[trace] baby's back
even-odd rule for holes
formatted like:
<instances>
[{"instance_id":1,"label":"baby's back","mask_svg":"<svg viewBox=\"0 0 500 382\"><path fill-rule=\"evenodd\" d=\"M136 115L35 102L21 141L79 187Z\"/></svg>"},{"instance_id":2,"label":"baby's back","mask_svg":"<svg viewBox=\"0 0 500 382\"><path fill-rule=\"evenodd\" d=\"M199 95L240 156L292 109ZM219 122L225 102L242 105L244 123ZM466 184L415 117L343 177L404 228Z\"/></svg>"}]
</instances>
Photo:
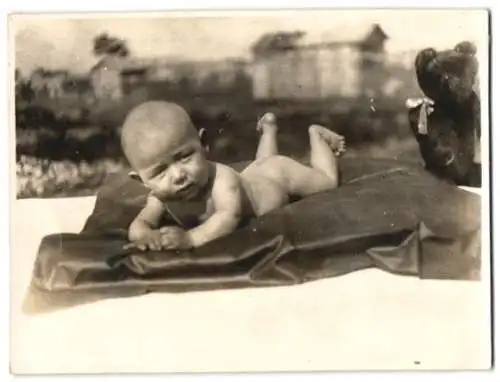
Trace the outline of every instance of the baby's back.
<instances>
[{"instance_id":1,"label":"baby's back","mask_svg":"<svg viewBox=\"0 0 500 382\"><path fill-rule=\"evenodd\" d=\"M240 188L242 220L246 221L250 218L260 216L275 209L285 205L289 202L288 195L282 186L276 181L267 176L263 175L258 166L251 165L240 173L225 165L217 163L217 174L215 182L221 182L223 184L232 184L236 179ZM200 218L204 221L209 218L214 212L214 208L212 198L209 198L206 205L207 207L206 213ZM218 190L225 190L227 187L217 187ZM230 191L221 191L225 193Z\"/></svg>"}]
</instances>

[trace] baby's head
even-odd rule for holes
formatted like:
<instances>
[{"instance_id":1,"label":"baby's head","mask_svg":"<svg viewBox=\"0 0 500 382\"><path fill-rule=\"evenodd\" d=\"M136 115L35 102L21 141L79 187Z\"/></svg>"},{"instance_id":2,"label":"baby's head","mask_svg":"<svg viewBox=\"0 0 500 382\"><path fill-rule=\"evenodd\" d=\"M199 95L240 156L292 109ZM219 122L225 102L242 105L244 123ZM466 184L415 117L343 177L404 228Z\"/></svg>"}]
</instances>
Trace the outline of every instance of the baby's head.
<instances>
[{"instance_id":1,"label":"baby's head","mask_svg":"<svg viewBox=\"0 0 500 382\"><path fill-rule=\"evenodd\" d=\"M198 134L185 110L176 104L159 101L149 101L138 106L129 113L122 127L121 140L123 151L132 168L136 171L143 183L160 199L191 199L197 196L202 191L209 181L211 168L210 162L206 159L204 150L200 141Z\"/></svg>"}]
</instances>

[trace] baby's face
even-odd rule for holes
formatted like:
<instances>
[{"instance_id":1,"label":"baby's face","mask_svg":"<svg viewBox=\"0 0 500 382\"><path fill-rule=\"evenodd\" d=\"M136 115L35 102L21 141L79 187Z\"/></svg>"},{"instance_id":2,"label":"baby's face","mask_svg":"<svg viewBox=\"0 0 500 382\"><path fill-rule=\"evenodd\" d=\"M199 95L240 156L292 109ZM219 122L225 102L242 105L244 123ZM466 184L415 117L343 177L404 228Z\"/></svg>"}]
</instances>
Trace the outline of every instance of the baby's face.
<instances>
[{"instance_id":1,"label":"baby's face","mask_svg":"<svg viewBox=\"0 0 500 382\"><path fill-rule=\"evenodd\" d=\"M206 158L202 147L198 139L192 138L186 138L179 141L171 142L172 141L163 142L159 141L148 153L147 157L143 157L142 163L136 169L141 179L146 186L151 189L158 198L164 200L190 200L196 198L203 190L209 181L211 169L211 164Z\"/></svg>"}]
</instances>

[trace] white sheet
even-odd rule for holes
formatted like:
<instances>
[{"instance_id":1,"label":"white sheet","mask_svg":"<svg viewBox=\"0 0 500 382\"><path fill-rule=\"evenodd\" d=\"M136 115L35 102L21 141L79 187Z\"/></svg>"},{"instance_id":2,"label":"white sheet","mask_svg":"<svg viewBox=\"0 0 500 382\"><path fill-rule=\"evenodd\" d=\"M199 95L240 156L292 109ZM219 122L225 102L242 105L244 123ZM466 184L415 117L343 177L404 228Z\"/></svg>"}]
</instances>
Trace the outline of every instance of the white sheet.
<instances>
[{"instance_id":1,"label":"white sheet","mask_svg":"<svg viewBox=\"0 0 500 382\"><path fill-rule=\"evenodd\" d=\"M22 200L15 203L11 290L11 334L11 370L15 373L156 372L208 371L261 371L363 369L482 369L490 366L489 292L487 282L427 281L391 275L378 270L368 270L299 286L180 294L152 294L138 297L102 301L40 316L25 316L20 309L29 281L39 242L44 235L59 232L78 232L93 207L94 198L73 198L56 200Z\"/></svg>"}]
</instances>

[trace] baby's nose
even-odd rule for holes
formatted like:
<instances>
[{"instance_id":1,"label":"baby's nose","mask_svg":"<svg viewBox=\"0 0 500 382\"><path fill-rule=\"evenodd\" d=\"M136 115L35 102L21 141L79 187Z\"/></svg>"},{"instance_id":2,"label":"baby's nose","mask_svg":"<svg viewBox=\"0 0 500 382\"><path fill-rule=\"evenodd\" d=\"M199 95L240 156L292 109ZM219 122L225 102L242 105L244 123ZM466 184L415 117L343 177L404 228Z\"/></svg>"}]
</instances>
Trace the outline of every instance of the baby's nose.
<instances>
[{"instance_id":1,"label":"baby's nose","mask_svg":"<svg viewBox=\"0 0 500 382\"><path fill-rule=\"evenodd\" d=\"M186 179L187 174L185 170L180 166L176 166L171 168L171 175L172 179L175 184L183 184Z\"/></svg>"}]
</instances>

